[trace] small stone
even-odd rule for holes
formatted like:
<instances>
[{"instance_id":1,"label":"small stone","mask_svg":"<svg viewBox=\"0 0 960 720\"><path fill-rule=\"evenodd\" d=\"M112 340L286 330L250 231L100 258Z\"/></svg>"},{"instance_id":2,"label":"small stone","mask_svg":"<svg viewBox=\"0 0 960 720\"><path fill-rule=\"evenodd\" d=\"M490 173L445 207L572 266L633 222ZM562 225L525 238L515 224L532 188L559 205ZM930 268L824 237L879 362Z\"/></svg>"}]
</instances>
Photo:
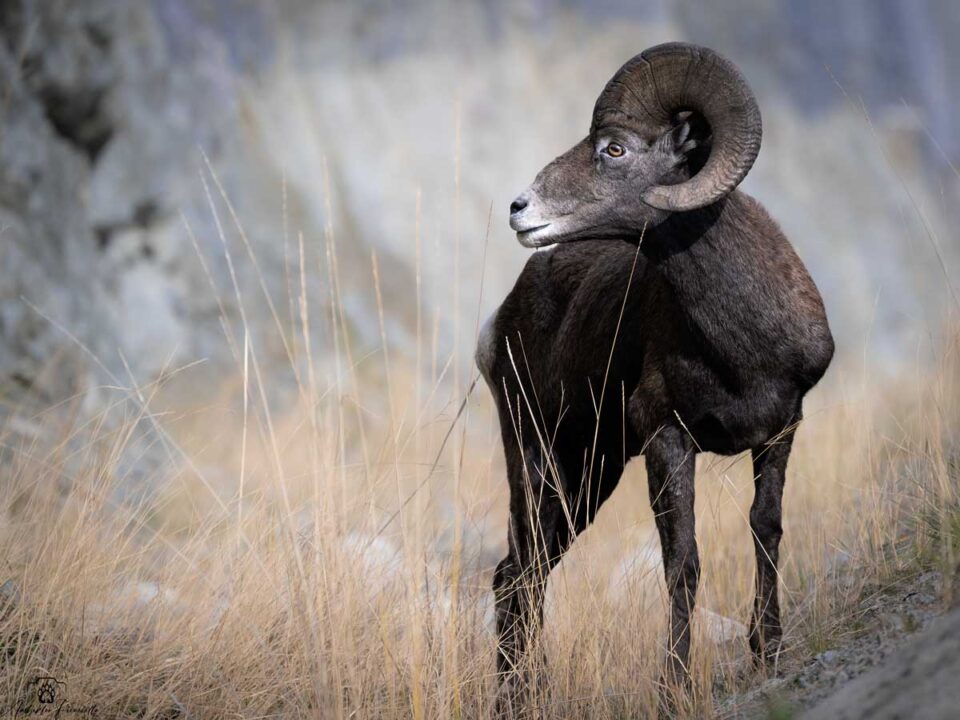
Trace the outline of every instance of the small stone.
<instances>
[{"instance_id":1,"label":"small stone","mask_svg":"<svg viewBox=\"0 0 960 720\"><path fill-rule=\"evenodd\" d=\"M839 659L839 652L832 650L827 650L816 656L817 661L825 667L830 667L836 664Z\"/></svg>"}]
</instances>

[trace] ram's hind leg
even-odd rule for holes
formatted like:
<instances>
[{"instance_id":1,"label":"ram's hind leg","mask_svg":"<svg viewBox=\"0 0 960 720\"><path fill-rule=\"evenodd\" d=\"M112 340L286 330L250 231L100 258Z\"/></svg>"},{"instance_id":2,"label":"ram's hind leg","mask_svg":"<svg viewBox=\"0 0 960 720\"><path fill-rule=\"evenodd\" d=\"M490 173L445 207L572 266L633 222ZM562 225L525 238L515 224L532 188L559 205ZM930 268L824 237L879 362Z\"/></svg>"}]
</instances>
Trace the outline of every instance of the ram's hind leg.
<instances>
[{"instance_id":1,"label":"ram's hind leg","mask_svg":"<svg viewBox=\"0 0 960 720\"><path fill-rule=\"evenodd\" d=\"M645 452L650 498L661 545L667 589L670 601L670 620L668 654L664 678L665 690L685 687L689 681L690 619L694 609L700 570L700 566L695 533L694 499L695 451L689 436L681 428L663 427L650 442Z\"/></svg>"},{"instance_id":2,"label":"ram's hind leg","mask_svg":"<svg viewBox=\"0 0 960 720\"><path fill-rule=\"evenodd\" d=\"M782 500L786 470L794 435L800 416L799 411L794 421L778 436L752 451L755 493L750 512L750 524L754 541L757 565L756 597L750 624L749 645L758 659L768 662L776 662L781 648L782 636L778 595L778 573L779 545L782 534Z\"/></svg>"}]
</instances>

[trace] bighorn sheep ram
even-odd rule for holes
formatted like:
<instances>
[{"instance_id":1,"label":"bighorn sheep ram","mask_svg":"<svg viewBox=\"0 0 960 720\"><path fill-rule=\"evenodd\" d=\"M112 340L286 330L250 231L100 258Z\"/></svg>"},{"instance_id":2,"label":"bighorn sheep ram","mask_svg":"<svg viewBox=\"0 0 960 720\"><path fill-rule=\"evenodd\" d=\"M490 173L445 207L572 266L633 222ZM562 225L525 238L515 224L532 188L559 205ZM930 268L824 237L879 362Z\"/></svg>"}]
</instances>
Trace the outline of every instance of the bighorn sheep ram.
<instances>
[{"instance_id":1,"label":"bighorn sheep ram","mask_svg":"<svg viewBox=\"0 0 960 720\"><path fill-rule=\"evenodd\" d=\"M749 516L757 560L756 596L748 642L759 659L775 657L781 642L777 574L785 470L804 395L822 378L835 349L819 292L786 237L757 201L735 189L753 164L761 144L761 117L755 98L737 67L711 49L673 42L648 49L627 62L606 85L595 104L589 136L546 166L510 207L510 224L524 247L557 246L531 256L512 290L482 330L475 358L496 400L510 488L509 552L494 572L501 705L527 685L526 653L542 623L542 602L547 574L616 487L627 459L644 454L670 601L669 651L664 678L676 688L686 685L691 619L699 577L694 511L695 454L752 452L755 494Z\"/></svg>"}]
</instances>

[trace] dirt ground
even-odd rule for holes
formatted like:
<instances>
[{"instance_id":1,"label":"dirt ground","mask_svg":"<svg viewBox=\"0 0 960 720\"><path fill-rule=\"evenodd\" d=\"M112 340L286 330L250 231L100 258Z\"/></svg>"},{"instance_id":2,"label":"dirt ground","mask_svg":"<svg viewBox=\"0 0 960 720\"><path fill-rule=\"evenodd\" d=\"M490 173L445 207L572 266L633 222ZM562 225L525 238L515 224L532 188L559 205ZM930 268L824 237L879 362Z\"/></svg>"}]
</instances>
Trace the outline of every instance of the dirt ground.
<instances>
[{"instance_id":1,"label":"dirt ground","mask_svg":"<svg viewBox=\"0 0 960 720\"><path fill-rule=\"evenodd\" d=\"M790 659L770 678L743 694L730 697L721 704L723 718L784 719L801 717L813 720L847 718L960 718L960 684L956 681L960 670L960 609L945 614L943 575L938 572L926 572L912 579L879 589L862 599L850 633L840 633L835 645L812 657Z\"/></svg>"},{"instance_id":2,"label":"dirt ground","mask_svg":"<svg viewBox=\"0 0 960 720\"><path fill-rule=\"evenodd\" d=\"M846 685L832 696L803 715L803 720L850 720L867 717L881 720L957 718L960 713L960 684L956 681L960 669L960 609L954 609L945 616L934 621L928 629L920 633L902 648L898 650L879 668Z\"/></svg>"}]
</instances>

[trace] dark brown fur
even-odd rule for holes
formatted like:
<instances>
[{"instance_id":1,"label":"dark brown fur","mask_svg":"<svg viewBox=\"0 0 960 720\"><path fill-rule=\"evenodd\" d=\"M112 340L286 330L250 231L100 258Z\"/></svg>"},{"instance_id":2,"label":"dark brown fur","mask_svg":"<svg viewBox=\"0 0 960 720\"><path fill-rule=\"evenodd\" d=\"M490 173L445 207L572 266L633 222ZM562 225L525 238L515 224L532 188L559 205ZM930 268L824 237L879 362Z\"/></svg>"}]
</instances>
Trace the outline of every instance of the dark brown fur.
<instances>
[{"instance_id":1,"label":"dark brown fur","mask_svg":"<svg viewBox=\"0 0 960 720\"><path fill-rule=\"evenodd\" d=\"M700 571L694 528L694 457L700 450L730 455L751 450L756 474L756 494L750 514L758 561L757 593L749 641L757 656L768 657L779 649L781 635L776 579L783 481L794 429L800 420L802 397L823 375L835 350L820 295L792 246L758 202L736 190L718 202L701 209L672 216L633 239L568 242L531 256L511 292L483 330L477 361L497 403L511 491L509 552L497 567L494 580L499 640L498 667L509 693L521 686L527 647L542 622L542 594L549 571L614 490L627 460L644 453L671 601L669 679L683 679L689 650L689 625Z\"/></svg>"}]
</instances>

